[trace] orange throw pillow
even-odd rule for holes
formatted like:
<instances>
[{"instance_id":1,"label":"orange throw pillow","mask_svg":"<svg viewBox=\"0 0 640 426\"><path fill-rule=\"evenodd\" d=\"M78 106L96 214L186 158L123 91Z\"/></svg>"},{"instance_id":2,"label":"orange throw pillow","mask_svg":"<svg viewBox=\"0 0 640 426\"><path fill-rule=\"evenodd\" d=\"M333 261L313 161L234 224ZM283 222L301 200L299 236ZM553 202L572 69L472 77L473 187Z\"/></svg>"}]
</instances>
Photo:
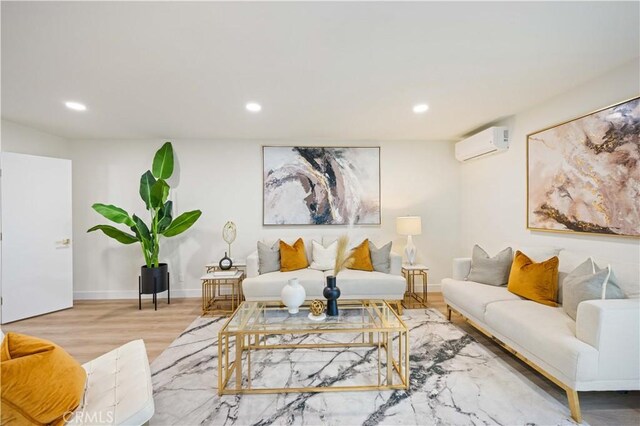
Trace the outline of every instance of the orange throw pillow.
<instances>
[{"instance_id":1,"label":"orange throw pillow","mask_svg":"<svg viewBox=\"0 0 640 426\"><path fill-rule=\"evenodd\" d=\"M280 271L283 272L293 271L306 268L310 265L309 264L306 255L304 243L301 237L291 246L281 240L279 241L281 266Z\"/></svg>"},{"instance_id":2,"label":"orange throw pillow","mask_svg":"<svg viewBox=\"0 0 640 426\"><path fill-rule=\"evenodd\" d=\"M86 379L86 372L79 363L60 347L46 340L11 332L4 337L0 351L2 419L2 424L46 424L63 425L72 412L78 407L83 397Z\"/></svg>"},{"instance_id":3,"label":"orange throw pillow","mask_svg":"<svg viewBox=\"0 0 640 426\"><path fill-rule=\"evenodd\" d=\"M374 270L371 258L368 239L365 239L362 243L353 249L351 255L352 263L347 267L350 269L357 270L370 271Z\"/></svg>"},{"instance_id":4,"label":"orange throw pillow","mask_svg":"<svg viewBox=\"0 0 640 426\"><path fill-rule=\"evenodd\" d=\"M555 256L541 263L536 263L520 251L517 250L512 264L507 287L510 292L527 299L549 306L559 306L556 302L558 289L558 274L559 258Z\"/></svg>"}]
</instances>

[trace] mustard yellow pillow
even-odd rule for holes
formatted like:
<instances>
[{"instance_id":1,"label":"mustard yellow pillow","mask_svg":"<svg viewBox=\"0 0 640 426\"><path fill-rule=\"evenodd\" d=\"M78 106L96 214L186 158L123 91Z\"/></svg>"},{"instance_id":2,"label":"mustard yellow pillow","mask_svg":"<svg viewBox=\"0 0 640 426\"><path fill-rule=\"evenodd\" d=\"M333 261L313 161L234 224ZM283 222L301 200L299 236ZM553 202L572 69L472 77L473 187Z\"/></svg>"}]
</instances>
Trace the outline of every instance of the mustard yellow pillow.
<instances>
[{"instance_id":1,"label":"mustard yellow pillow","mask_svg":"<svg viewBox=\"0 0 640 426\"><path fill-rule=\"evenodd\" d=\"M86 379L86 373L82 366L60 347L46 340L11 332L4 337L0 351L2 417L2 424L50 424L63 425L65 421L65 414L73 412L82 401Z\"/></svg>"},{"instance_id":2,"label":"mustard yellow pillow","mask_svg":"<svg viewBox=\"0 0 640 426\"><path fill-rule=\"evenodd\" d=\"M555 256L543 262L539 263L534 262L522 252L517 250L512 264L507 287L510 292L527 299L549 306L557 306L558 274L559 258Z\"/></svg>"},{"instance_id":3,"label":"mustard yellow pillow","mask_svg":"<svg viewBox=\"0 0 640 426\"><path fill-rule=\"evenodd\" d=\"M368 271L372 271L374 270L371 258L368 239L365 239L362 243L353 249L351 255L352 263L347 267L350 269Z\"/></svg>"},{"instance_id":4,"label":"mustard yellow pillow","mask_svg":"<svg viewBox=\"0 0 640 426\"><path fill-rule=\"evenodd\" d=\"M307 268L309 265L306 255L304 243L301 237L292 246L280 240L279 244L280 250L280 258L281 264L280 271L283 272L292 271Z\"/></svg>"}]
</instances>

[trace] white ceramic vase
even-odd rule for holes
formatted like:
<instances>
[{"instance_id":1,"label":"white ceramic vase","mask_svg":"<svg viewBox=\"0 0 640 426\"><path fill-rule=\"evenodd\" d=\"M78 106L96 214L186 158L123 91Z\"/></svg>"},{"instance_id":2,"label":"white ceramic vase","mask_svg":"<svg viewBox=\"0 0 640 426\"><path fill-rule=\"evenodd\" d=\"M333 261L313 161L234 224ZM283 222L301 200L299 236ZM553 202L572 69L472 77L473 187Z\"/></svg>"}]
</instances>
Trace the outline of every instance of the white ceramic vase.
<instances>
[{"instance_id":1,"label":"white ceramic vase","mask_svg":"<svg viewBox=\"0 0 640 426\"><path fill-rule=\"evenodd\" d=\"M283 288L281 292L281 297L283 304L287 307L290 314L295 314L299 312L299 308L304 302L306 297L306 293L304 287L299 284L298 278L291 278Z\"/></svg>"}]
</instances>

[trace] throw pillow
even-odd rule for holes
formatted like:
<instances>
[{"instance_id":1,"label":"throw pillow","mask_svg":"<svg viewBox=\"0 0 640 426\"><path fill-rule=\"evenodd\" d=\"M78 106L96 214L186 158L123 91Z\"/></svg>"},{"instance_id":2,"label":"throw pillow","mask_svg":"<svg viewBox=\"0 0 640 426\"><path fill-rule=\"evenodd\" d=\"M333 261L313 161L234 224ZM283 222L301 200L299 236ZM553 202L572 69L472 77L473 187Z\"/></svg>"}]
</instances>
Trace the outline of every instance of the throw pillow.
<instances>
[{"instance_id":1,"label":"throw pillow","mask_svg":"<svg viewBox=\"0 0 640 426\"><path fill-rule=\"evenodd\" d=\"M60 347L48 341L25 335L10 332L4 338L1 349L1 376L2 424L65 424L65 414L74 411L82 401L86 379L86 373L82 366Z\"/></svg>"},{"instance_id":2,"label":"throw pillow","mask_svg":"<svg viewBox=\"0 0 640 426\"><path fill-rule=\"evenodd\" d=\"M576 320L578 306L582 301L604 299L622 299L626 297L615 281L616 281L610 266L602 269L598 267L592 259L588 259L566 276L563 285L563 309L572 319Z\"/></svg>"},{"instance_id":3,"label":"throw pillow","mask_svg":"<svg viewBox=\"0 0 640 426\"><path fill-rule=\"evenodd\" d=\"M279 241L280 255L281 262L280 271L283 272L293 271L307 268L309 265L306 255L303 238L299 238L292 246L282 241Z\"/></svg>"},{"instance_id":4,"label":"throw pillow","mask_svg":"<svg viewBox=\"0 0 640 426\"><path fill-rule=\"evenodd\" d=\"M510 246L491 258L484 249L477 245L474 245L472 253L472 259L470 272L466 279L470 281L496 286L502 286L507 284L509 280L509 275L513 258L513 252Z\"/></svg>"},{"instance_id":5,"label":"throw pillow","mask_svg":"<svg viewBox=\"0 0 640 426\"><path fill-rule=\"evenodd\" d=\"M369 242L369 248L371 261L374 271L386 273L390 273L391 265L390 258L390 254L392 246L392 242L391 241L378 249L370 240Z\"/></svg>"},{"instance_id":6,"label":"throw pillow","mask_svg":"<svg viewBox=\"0 0 640 426\"><path fill-rule=\"evenodd\" d=\"M352 250L351 257L353 260L352 264L347 268L357 270L369 271L370 272L374 270L372 263L371 258L369 247L369 242L366 238L362 243L357 246Z\"/></svg>"},{"instance_id":7,"label":"throw pillow","mask_svg":"<svg viewBox=\"0 0 640 426\"><path fill-rule=\"evenodd\" d=\"M261 274L272 272L276 272L280 270L280 240L278 240L270 247L266 244L262 242L258 241L257 245L258 253L259 270L257 271Z\"/></svg>"},{"instance_id":8,"label":"throw pillow","mask_svg":"<svg viewBox=\"0 0 640 426\"><path fill-rule=\"evenodd\" d=\"M332 270L335 266L337 251L337 241L335 241L325 248L322 244L314 240L312 242L312 262L309 268L323 271Z\"/></svg>"},{"instance_id":9,"label":"throw pillow","mask_svg":"<svg viewBox=\"0 0 640 426\"><path fill-rule=\"evenodd\" d=\"M517 250L512 264L507 287L508 291L527 299L549 306L558 306L556 302L558 282L558 272L559 260L557 256L551 258L540 263L536 263L523 253Z\"/></svg>"}]
</instances>

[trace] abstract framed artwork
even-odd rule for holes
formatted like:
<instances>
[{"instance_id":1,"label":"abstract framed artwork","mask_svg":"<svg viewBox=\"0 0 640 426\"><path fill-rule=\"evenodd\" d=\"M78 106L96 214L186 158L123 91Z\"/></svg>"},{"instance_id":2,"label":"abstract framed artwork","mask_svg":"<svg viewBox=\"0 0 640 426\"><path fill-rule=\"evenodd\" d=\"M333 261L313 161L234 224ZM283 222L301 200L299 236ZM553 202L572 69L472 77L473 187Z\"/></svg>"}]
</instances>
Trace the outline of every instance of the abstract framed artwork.
<instances>
[{"instance_id":1,"label":"abstract framed artwork","mask_svg":"<svg viewBox=\"0 0 640 426\"><path fill-rule=\"evenodd\" d=\"M640 96L527 135L527 227L532 230L640 237Z\"/></svg>"},{"instance_id":2,"label":"abstract framed artwork","mask_svg":"<svg viewBox=\"0 0 640 426\"><path fill-rule=\"evenodd\" d=\"M377 225L381 222L380 199L380 147L319 147L263 146L263 225Z\"/></svg>"}]
</instances>

